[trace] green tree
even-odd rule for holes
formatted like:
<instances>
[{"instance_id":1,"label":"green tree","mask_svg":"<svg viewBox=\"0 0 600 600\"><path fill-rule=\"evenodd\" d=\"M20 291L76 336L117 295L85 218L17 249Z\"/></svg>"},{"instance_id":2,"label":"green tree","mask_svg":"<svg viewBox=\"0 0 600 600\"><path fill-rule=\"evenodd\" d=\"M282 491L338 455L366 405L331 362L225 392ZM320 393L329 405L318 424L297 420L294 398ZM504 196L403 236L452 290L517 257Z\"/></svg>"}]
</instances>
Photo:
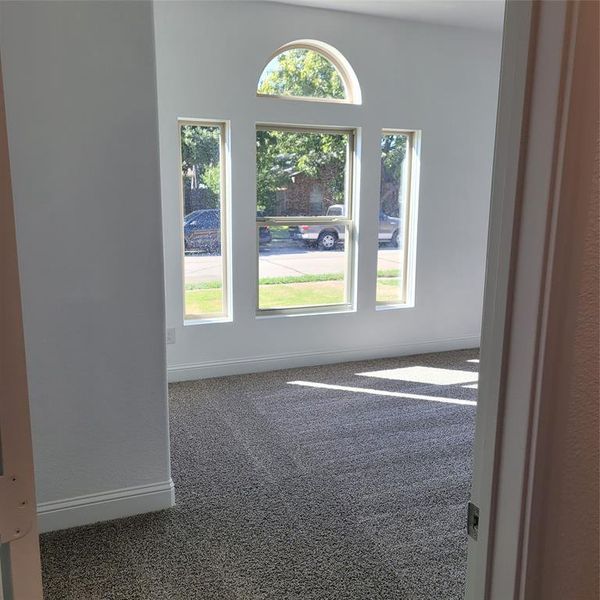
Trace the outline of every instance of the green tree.
<instances>
[{"instance_id":1,"label":"green tree","mask_svg":"<svg viewBox=\"0 0 600 600\"><path fill-rule=\"evenodd\" d=\"M215 164L211 164L205 168L201 178L203 184L211 193L216 198L220 197L221 187L221 174L220 163Z\"/></svg>"},{"instance_id":2,"label":"green tree","mask_svg":"<svg viewBox=\"0 0 600 600\"><path fill-rule=\"evenodd\" d=\"M259 130L256 135L257 199L257 211L263 212L267 215L273 215L275 210L277 190L288 185L294 172L294 157L285 154L279 147L279 132Z\"/></svg>"},{"instance_id":3,"label":"green tree","mask_svg":"<svg viewBox=\"0 0 600 600\"><path fill-rule=\"evenodd\" d=\"M399 194L401 188L407 148L407 136L403 134L387 134L382 137L381 146L381 180L380 187L381 209L387 214L393 216L399 216L400 211Z\"/></svg>"},{"instance_id":4,"label":"green tree","mask_svg":"<svg viewBox=\"0 0 600 600\"><path fill-rule=\"evenodd\" d=\"M319 53L313 50L296 48L281 53L268 65L258 87L258 93L274 95L297 96L342 99L346 97L343 82L338 71L329 60Z\"/></svg>"},{"instance_id":5,"label":"green tree","mask_svg":"<svg viewBox=\"0 0 600 600\"><path fill-rule=\"evenodd\" d=\"M257 132L257 209L268 215L275 214L277 190L288 188L293 185L293 180L300 175L319 181L325 199L327 203L342 202L344 198L344 176L347 151L347 136L327 133L297 132L271 130ZM343 83L338 72L329 60L317 52L305 49L292 49L281 54L268 66L259 84L258 91L265 94L343 99L345 95Z\"/></svg>"},{"instance_id":6,"label":"green tree","mask_svg":"<svg viewBox=\"0 0 600 600\"><path fill-rule=\"evenodd\" d=\"M310 180L320 187L326 204L340 203L344 201L345 166L348 149L346 135L331 133L282 131L278 130L258 130L257 135L257 210L262 211L267 215L274 215L276 210L277 190L290 189L301 175Z\"/></svg>"},{"instance_id":7,"label":"green tree","mask_svg":"<svg viewBox=\"0 0 600 600\"><path fill-rule=\"evenodd\" d=\"M218 206L220 195L220 128L216 127L197 125L183 125L181 129L182 175L184 183L184 192L187 198L192 190L205 189L204 200L202 208L214 208Z\"/></svg>"}]
</instances>

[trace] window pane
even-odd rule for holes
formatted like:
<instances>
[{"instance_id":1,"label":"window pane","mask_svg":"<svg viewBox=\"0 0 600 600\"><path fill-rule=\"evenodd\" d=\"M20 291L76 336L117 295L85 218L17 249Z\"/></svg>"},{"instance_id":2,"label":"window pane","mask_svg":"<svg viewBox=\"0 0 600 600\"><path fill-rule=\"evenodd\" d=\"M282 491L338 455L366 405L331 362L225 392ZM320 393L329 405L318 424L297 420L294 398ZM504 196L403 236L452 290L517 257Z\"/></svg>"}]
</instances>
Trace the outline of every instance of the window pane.
<instances>
[{"instance_id":1,"label":"window pane","mask_svg":"<svg viewBox=\"0 0 600 600\"><path fill-rule=\"evenodd\" d=\"M344 248L344 242L347 237L346 227L342 226L333 227L329 224L258 227L259 243L259 309L292 308L341 304L346 303L346 270L347 260Z\"/></svg>"},{"instance_id":2,"label":"window pane","mask_svg":"<svg viewBox=\"0 0 600 600\"><path fill-rule=\"evenodd\" d=\"M346 132L334 133L261 129L257 131L257 210L266 216L348 216L347 199L347 165L349 158L350 134Z\"/></svg>"},{"instance_id":3,"label":"window pane","mask_svg":"<svg viewBox=\"0 0 600 600\"><path fill-rule=\"evenodd\" d=\"M221 138L221 127L217 125L194 125L186 124L181 126L181 147L184 214L183 228L185 252L184 262L185 304L185 320L221 316L225 314L224 273L224 263L222 251L221 211L222 207Z\"/></svg>"},{"instance_id":4,"label":"window pane","mask_svg":"<svg viewBox=\"0 0 600 600\"><path fill-rule=\"evenodd\" d=\"M405 283L406 254L405 226L408 213L408 161L409 135L400 133L382 135L381 144L381 167L378 262L377 291L377 302L390 303L402 303L406 302Z\"/></svg>"},{"instance_id":5,"label":"window pane","mask_svg":"<svg viewBox=\"0 0 600 600\"><path fill-rule=\"evenodd\" d=\"M325 56L314 50L298 48L294 48L281 53L271 60L262 73L257 90L259 94L300 97L315 98L346 99L346 93L342 79L337 69Z\"/></svg>"}]
</instances>

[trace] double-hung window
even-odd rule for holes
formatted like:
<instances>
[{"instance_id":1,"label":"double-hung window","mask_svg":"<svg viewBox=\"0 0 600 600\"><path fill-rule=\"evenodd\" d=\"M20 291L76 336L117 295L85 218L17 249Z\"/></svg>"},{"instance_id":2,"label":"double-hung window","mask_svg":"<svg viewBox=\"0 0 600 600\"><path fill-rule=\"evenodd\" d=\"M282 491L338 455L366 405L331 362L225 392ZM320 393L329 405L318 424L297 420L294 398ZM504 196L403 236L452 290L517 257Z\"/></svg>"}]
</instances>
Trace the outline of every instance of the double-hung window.
<instances>
[{"instance_id":1,"label":"double-hung window","mask_svg":"<svg viewBox=\"0 0 600 600\"><path fill-rule=\"evenodd\" d=\"M256 230L258 253L258 313L301 313L343 309L352 305L353 202L354 130L347 129L260 125L256 130L257 204Z\"/></svg>"}]
</instances>

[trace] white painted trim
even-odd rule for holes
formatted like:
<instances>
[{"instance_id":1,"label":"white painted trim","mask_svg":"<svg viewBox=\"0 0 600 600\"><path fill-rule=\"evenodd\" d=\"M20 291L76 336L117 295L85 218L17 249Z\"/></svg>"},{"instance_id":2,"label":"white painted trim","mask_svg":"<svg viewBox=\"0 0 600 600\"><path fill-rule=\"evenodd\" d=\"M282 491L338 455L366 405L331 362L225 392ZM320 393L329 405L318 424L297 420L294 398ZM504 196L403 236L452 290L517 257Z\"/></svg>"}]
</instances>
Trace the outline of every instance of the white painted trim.
<instances>
[{"instance_id":1,"label":"white painted trim","mask_svg":"<svg viewBox=\"0 0 600 600\"><path fill-rule=\"evenodd\" d=\"M361 360L375 359L454 350L478 348L480 339L478 335L472 335L467 337L443 339L394 345L365 347L360 348L270 355L234 358L208 362L174 365L168 367L168 382L174 382L201 379L205 378L301 367Z\"/></svg>"},{"instance_id":2,"label":"white painted trim","mask_svg":"<svg viewBox=\"0 0 600 600\"><path fill-rule=\"evenodd\" d=\"M508 341L513 279L513 266L519 210L517 200L527 89L528 64L532 46L531 23L532 2L510 2L506 4L493 170L481 341L481 358L479 378L479 399L476 420L471 501L479 507L479 528L477 542L469 537L465 600L486 600L490 576L490 556L495 525L492 515L496 488L496 469L498 438L502 425L501 399L506 372L505 367Z\"/></svg>"},{"instance_id":3,"label":"white painted trim","mask_svg":"<svg viewBox=\"0 0 600 600\"><path fill-rule=\"evenodd\" d=\"M37 504L38 519L40 532L46 532L120 518L169 508L175 505L174 481L170 480L148 485L136 486L105 492L75 497L56 501L45 502Z\"/></svg>"}]
</instances>

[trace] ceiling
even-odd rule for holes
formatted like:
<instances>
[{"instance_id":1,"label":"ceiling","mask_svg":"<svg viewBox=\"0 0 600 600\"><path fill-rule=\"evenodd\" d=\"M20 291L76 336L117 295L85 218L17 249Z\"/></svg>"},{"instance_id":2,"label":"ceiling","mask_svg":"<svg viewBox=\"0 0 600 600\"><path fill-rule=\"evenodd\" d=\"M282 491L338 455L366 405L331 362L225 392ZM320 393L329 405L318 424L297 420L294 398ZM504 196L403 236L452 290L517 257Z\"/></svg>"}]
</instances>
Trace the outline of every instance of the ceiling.
<instances>
[{"instance_id":1,"label":"ceiling","mask_svg":"<svg viewBox=\"0 0 600 600\"><path fill-rule=\"evenodd\" d=\"M468 27L499 31L503 26L504 0L269 0L291 4L372 15L377 16L444 25Z\"/></svg>"}]
</instances>

